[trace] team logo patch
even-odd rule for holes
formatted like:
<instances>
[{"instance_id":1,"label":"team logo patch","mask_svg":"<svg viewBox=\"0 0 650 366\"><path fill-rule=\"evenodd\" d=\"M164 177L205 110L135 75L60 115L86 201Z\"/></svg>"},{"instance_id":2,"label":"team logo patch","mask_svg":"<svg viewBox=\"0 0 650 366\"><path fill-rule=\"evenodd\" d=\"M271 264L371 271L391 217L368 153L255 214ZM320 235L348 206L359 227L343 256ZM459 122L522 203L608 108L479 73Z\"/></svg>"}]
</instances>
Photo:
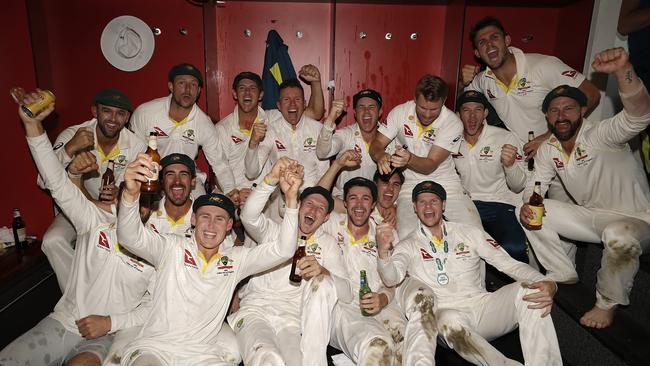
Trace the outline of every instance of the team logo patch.
<instances>
[{"instance_id":1,"label":"team logo patch","mask_svg":"<svg viewBox=\"0 0 650 366\"><path fill-rule=\"evenodd\" d=\"M498 248L500 246L497 241L491 238L487 238L486 241L489 244L495 248Z\"/></svg>"},{"instance_id":2,"label":"team logo patch","mask_svg":"<svg viewBox=\"0 0 650 366\"><path fill-rule=\"evenodd\" d=\"M486 146L481 150L480 155L480 157L483 158L489 158L493 157L493 153L490 146Z\"/></svg>"},{"instance_id":3,"label":"team logo patch","mask_svg":"<svg viewBox=\"0 0 650 366\"><path fill-rule=\"evenodd\" d=\"M469 248L469 246L463 242L462 242L458 244L454 250L456 256L458 256L462 257L466 256L470 253Z\"/></svg>"},{"instance_id":4,"label":"team logo patch","mask_svg":"<svg viewBox=\"0 0 650 366\"><path fill-rule=\"evenodd\" d=\"M194 130L192 129L188 129L183 132L182 137L184 139L191 142L194 142L195 136Z\"/></svg>"},{"instance_id":5,"label":"team logo patch","mask_svg":"<svg viewBox=\"0 0 650 366\"><path fill-rule=\"evenodd\" d=\"M54 150L56 151L57 150L61 148L64 144L63 142L60 142L54 146L53 149Z\"/></svg>"},{"instance_id":6,"label":"team logo patch","mask_svg":"<svg viewBox=\"0 0 650 366\"><path fill-rule=\"evenodd\" d=\"M236 136L232 135L231 134L231 138L233 142L233 143L237 145L242 143L243 141L242 139Z\"/></svg>"},{"instance_id":7,"label":"team logo patch","mask_svg":"<svg viewBox=\"0 0 650 366\"><path fill-rule=\"evenodd\" d=\"M425 249L421 248L420 249L421 255L423 260L428 261L432 260L434 259L431 254L428 253Z\"/></svg>"},{"instance_id":8,"label":"team logo patch","mask_svg":"<svg viewBox=\"0 0 650 366\"><path fill-rule=\"evenodd\" d=\"M311 151L315 149L316 147L316 141L314 138L310 137L309 137L303 142L303 150L306 151Z\"/></svg>"},{"instance_id":9,"label":"team logo patch","mask_svg":"<svg viewBox=\"0 0 650 366\"><path fill-rule=\"evenodd\" d=\"M490 89L487 89L487 93L489 98L492 99L496 99L496 98L493 93L492 93Z\"/></svg>"},{"instance_id":10,"label":"team logo patch","mask_svg":"<svg viewBox=\"0 0 650 366\"><path fill-rule=\"evenodd\" d=\"M555 157L553 157L553 161L557 170L563 170L564 168L564 164L559 158Z\"/></svg>"},{"instance_id":11,"label":"team logo patch","mask_svg":"<svg viewBox=\"0 0 650 366\"><path fill-rule=\"evenodd\" d=\"M575 78L577 74L577 71L572 69L571 70L567 70L562 72L561 75L572 78Z\"/></svg>"},{"instance_id":12,"label":"team logo patch","mask_svg":"<svg viewBox=\"0 0 650 366\"><path fill-rule=\"evenodd\" d=\"M158 127L154 127L154 132L156 133L157 137L165 138L169 136L162 130L162 129Z\"/></svg>"},{"instance_id":13,"label":"team logo patch","mask_svg":"<svg viewBox=\"0 0 650 366\"><path fill-rule=\"evenodd\" d=\"M407 137L413 137L413 133L409 126L405 124L403 125L404 131L404 135Z\"/></svg>"},{"instance_id":14,"label":"team logo patch","mask_svg":"<svg viewBox=\"0 0 650 366\"><path fill-rule=\"evenodd\" d=\"M110 248L107 237L104 231L100 231L99 234L98 240L98 244L97 246L99 247L110 251Z\"/></svg>"},{"instance_id":15,"label":"team logo patch","mask_svg":"<svg viewBox=\"0 0 650 366\"><path fill-rule=\"evenodd\" d=\"M222 275L228 276L229 274L234 273L234 265L233 267L234 260L230 258L227 256L222 256L217 264L217 274Z\"/></svg>"},{"instance_id":16,"label":"team logo patch","mask_svg":"<svg viewBox=\"0 0 650 366\"><path fill-rule=\"evenodd\" d=\"M276 139L275 141L276 149L279 151L286 151L286 147L284 146L282 142Z\"/></svg>"},{"instance_id":17,"label":"team logo patch","mask_svg":"<svg viewBox=\"0 0 650 366\"><path fill-rule=\"evenodd\" d=\"M189 250L185 249L184 254L184 262L185 266L194 267L192 268L198 269L196 262Z\"/></svg>"},{"instance_id":18,"label":"team logo patch","mask_svg":"<svg viewBox=\"0 0 650 366\"><path fill-rule=\"evenodd\" d=\"M579 146L577 146L575 150L575 157L577 165L581 167L586 166L591 162L593 158L592 157L588 155L587 151Z\"/></svg>"},{"instance_id":19,"label":"team logo patch","mask_svg":"<svg viewBox=\"0 0 650 366\"><path fill-rule=\"evenodd\" d=\"M114 166L122 168L125 167L128 162L126 155L123 154L119 154L113 158L114 162Z\"/></svg>"}]
</instances>

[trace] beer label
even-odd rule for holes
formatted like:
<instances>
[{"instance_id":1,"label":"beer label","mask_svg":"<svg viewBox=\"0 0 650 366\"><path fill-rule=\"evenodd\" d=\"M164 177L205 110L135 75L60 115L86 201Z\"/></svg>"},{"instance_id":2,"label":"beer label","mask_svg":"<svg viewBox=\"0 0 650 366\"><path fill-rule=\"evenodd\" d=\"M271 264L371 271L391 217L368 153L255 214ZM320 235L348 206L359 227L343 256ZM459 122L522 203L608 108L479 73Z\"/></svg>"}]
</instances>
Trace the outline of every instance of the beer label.
<instances>
[{"instance_id":1,"label":"beer label","mask_svg":"<svg viewBox=\"0 0 650 366\"><path fill-rule=\"evenodd\" d=\"M159 178L159 167L158 163L154 162L152 164L154 168L151 170L152 176L151 178L147 177L147 179L149 182L153 181L157 181Z\"/></svg>"},{"instance_id":2,"label":"beer label","mask_svg":"<svg viewBox=\"0 0 650 366\"><path fill-rule=\"evenodd\" d=\"M543 217L544 213L544 206L530 206L529 204L529 207L535 216L529 221L529 225L536 226L541 226L542 224Z\"/></svg>"},{"instance_id":3,"label":"beer label","mask_svg":"<svg viewBox=\"0 0 650 366\"><path fill-rule=\"evenodd\" d=\"M25 228L21 228L16 230L19 242L24 242L26 239L26 230Z\"/></svg>"}]
</instances>

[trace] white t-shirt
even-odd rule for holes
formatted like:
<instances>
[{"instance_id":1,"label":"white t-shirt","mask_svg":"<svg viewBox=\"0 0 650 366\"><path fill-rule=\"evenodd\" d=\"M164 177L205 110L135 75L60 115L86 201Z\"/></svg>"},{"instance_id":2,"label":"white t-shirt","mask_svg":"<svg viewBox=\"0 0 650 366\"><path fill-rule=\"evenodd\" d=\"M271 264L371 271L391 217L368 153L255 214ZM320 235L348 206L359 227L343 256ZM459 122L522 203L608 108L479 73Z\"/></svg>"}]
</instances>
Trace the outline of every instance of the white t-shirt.
<instances>
[{"instance_id":1,"label":"white t-shirt","mask_svg":"<svg viewBox=\"0 0 650 366\"><path fill-rule=\"evenodd\" d=\"M459 176L456 172L451 154L457 153L462 137L463 126L461 120L444 105L438 118L430 125L423 129L417 120L415 101L409 101L395 107L389 114L385 123L379 123L378 131L390 140L397 140L396 144L407 145L409 151L419 157L427 157L432 146L437 146L446 150L451 153L444 161L439 164L438 168L428 175L418 173L410 169L404 171L405 181L404 186L413 186L424 180L432 180L442 185L449 195L454 194L462 194L463 190L461 185Z\"/></svg>"},{"instance_id":2,"label":"white t-shirt","mask_svg":"<svg viewBox=\"0 0 650 366\"><path fill-rule=\"evenodd\" d=\"M523 147L519 139L510 132L499 127L491 126L484 122L483 130L480 135L476 144L471 147L463 138L458 153L452 155L457 170L460 176L463 186L473 200L504 203L516 206L521 202L521 194L516 192L520 192L525 188L527 173L527 164L523 157ZM504 144L509 144L518 148L515 162L511 167L505 168L501 162L501 149Z\"/></svg>"},{"instance_id":3,"label":"white t-shirt","mask_svg":"<svg viewBox=\"0 0 650 366\"><path fill-rule=\"evenodd\" d=\"M526 53L515 47L509 47L510 52L515 56L517 73L508 91L504 84L498 81L493 71L488 68L477 75L466 89L480 91L485 95L507 127L511 131L523 142L527 142L529 131L533 131L538 136L548 131L546 120L541 110L543 100L549 92L557 86L565 84L570 86L577 87L585 80L584 76L555 57L540 54Z\"/></svg>"},{"instance_id":4,"label":"white t-shirt","mask_svg":"<svg viewBox=\"0 0 650 366\"><path fill-rule=\"evenodd\" d=\"M551 181L557 174L566 189L579 205L589 208L599 208L646 219L650 218L650 192L647 180L639 160L632 152L627 142L650 124L650 114L640 117L630 117L624 109L614 116L597 123L589 122L585 120L578 134L574 149L569 155L565 155L559 141L554 135L541 145L535 158L536 169L525 190L523 198L527 200L532 193L535 181L541 181L542 195L546 192Z\"/></svg>"},{"instance_id":5,"label":"white t-shirt","mask_svg":"<svg viewBox=\"0 0 650 366\"><path fill-rule=\"evenodd\" d=\"M109 160L114 160L114 174L117 187L123 180L123 176L126 165L135 159L138 153L146 151L146 142L124 127L120 132L118 141L113 150L105 154L99 147L96 134L97 119L94 118L81 124L69 127L60 133L55 142L53 148L59 160L64 167L68 166L73 158L67 155L65 151L64 145L71 140L79 128L86 128L92 131L94 138L94 148L92 151L96 158L99 167L98 171L84 174L84 185L89 194L95 199L98 199L99 193L101 186L101 178L103 174L107 169ZM43 187L40 177L39 179L39 185Z\"/></svg>"},{"instance_id":6,"label":"white t-shirt","mask_svg":"<svg viewBox=\"0 0 650 366\"><path fill-rule=\"evenodd\" d=\"M218 180L223 192L229 192L235 188L234 178L230 170L225 163L225 154L217 136L213 122L195 103L185 120L174 122L169 116L170 105L172 96L168 96L152 100L141 105L134 111L131 120L131 127L134 133L143 139L147 140L150 132L157 132L158 152L162 158L173 153L182 153L193 159L197 157L199 147L202 147L204 153ZM205 181L204 174L197 171L200 180Z\"/></svg>"}]
</instances>

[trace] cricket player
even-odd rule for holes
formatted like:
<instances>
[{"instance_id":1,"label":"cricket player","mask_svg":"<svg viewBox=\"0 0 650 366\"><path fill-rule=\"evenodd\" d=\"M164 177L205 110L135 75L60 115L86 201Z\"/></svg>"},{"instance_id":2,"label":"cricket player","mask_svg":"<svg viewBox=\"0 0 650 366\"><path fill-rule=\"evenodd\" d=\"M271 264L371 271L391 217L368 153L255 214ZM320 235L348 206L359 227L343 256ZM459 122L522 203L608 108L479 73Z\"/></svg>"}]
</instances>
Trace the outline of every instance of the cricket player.
<instances>
[{"instance_id":1,"label":"cricket player","mask_svg":"<svg viewBox=\"0 0 650 366\"><path fill-rule=\"evenodd\" d=\"M540 182L543 195L552 179L557 176L578 204L572 204L549 199L543 200L546 213L541 230L526 230L526 234L540 262L546 269L549 276L559 282L574 282L578 279L574 262L567 253L572 249L560 242L558 235L583 242L604 243L603 255L597 277L595 306L580 319L581 324L589 327L602 328L611 325L616 306L629 304L629 295L639 264L639 256L650 247L650 191L642 169L627 143L650 124L650 97L646 88L635 73L626 53L621 47L598 52L592 64L595 71L613 75L616 79L624 109L613 117L596 123L583 119L588 107L586 95L579 89L566 85L555 88L545 97L542 109L552 135L540 148L536 157L536 171L524 193L525 203L531 195L534 181ZM524 203L519 215L525 229L533 216L530 208Z\"/></svg>"}]
</instances>

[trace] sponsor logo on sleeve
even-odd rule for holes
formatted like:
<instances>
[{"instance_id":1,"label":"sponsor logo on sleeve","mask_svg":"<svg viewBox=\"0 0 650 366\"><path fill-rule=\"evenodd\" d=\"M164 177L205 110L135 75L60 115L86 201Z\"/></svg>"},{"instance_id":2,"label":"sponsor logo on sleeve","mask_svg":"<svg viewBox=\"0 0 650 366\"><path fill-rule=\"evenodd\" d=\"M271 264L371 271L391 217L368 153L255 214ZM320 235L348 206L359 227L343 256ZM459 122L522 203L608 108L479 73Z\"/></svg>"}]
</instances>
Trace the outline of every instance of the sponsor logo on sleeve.
<instances>
[{"instance_id":1,"label":"sponsor logo on sleeve","mask_svg":"<svg viewBox=\"0 0 650 366\"><path fill-rule=\"evenodd\" d=\"M155 125L153 133L154 132L155 132L158 138L165 138L169 137L162 129L156 126Z\"/></svg>"},{"instance_id":2,"label":"sponsor logo on sleeve","mask_svg":"<svg viewBox=\"0 0 650 366\"><path fill-rule=\"evenodd\" d=\"M184 254L184 265L187 267L191 267L197 269L198 269L196 262L191 253L189 250L185 249Z\"/></svg>"},{"instance_id":3,"label":"sponsor logo on sleeve","mask_svg":"<svg viewBox=\"0 0 650 366\"><path fill-rule=\"evenodd\" d=\"M404 131L404 135L407 137L413 137L413 133L410 127L406 124L404 124L403 127Z\"/></svg>"},{"instance_id":4,"label":"sponsor logo on sleeve","mask_svg":"<svg viewBox=\"0 0 650 366\"><path fill-rule=\"evenodd\" d=\"M495 248L499 248L500 246L497 241L491 238L487 238L486 241L489 244L493 247Z\"/></svg>"},{"instance_id":5,"label":"sponsor logo on sleeve","mask_svg":"<svg viewBox=\"0 0 650 366\"><path fill-rule=\"evenodd\" d=\"M110 251L110 248L106 233L104 231L100 231L99 234L98 238L98 242L97 247Z\"/></svg>"},{"instance_id":6,"label":"sponsor logo on sleeve","mask_svg":"<svg viewBox=\"0 0 650 366\"><path fill-rule=\"evenodd\" d=\"M564 169L564 165L563 161L562 161L558 158L557 157L553 157L552 159L554 163L557 170L562 170Z\"/></svg>"},{"instance_id":7,"label":"sponsor logo on sleeve","mask_svg":"<svg viewBox=\"0 0 650 366\"><path fill-rule=\"evenodd\" d=\"M275 144L277 151L286 151L286 147L284 146L282 142L276 139L275 142Z\"/></svg>"},{"instance_id":8,"label":"sponsor logo on sleeve","mask_svg":"<svg viewBox=\"0 0 650 366\"><path fill-rule=\"evenodd\" d=\"M571 78L575 78L577 74L578 74L576 70L571 69L562 72L561 75Z\"/></svg>"},{"instance_id":9,"label":"sponsor logo on sleeve","mask_svg":"<svg viewBox=\"0 0 650 366\"><path fill-rule=\"evenodd\" d=\"M434 260L433 256L424 249L422 248L420 248L420 250L421 256L424 261L430 261Z\"/></svg>"},{"instance_id":10,"label":"sponsor logo on sleeve","mask_svg":"<svg viewBox=\"0 0 650 366\"><path fill-rule=\"evenodd\" d=\"M60 142L54 146L53 149L54 150L56 151L57 150L61 148L62 146L63 148L64 143L62 142Z\"/></svg>"}]
</instances>

